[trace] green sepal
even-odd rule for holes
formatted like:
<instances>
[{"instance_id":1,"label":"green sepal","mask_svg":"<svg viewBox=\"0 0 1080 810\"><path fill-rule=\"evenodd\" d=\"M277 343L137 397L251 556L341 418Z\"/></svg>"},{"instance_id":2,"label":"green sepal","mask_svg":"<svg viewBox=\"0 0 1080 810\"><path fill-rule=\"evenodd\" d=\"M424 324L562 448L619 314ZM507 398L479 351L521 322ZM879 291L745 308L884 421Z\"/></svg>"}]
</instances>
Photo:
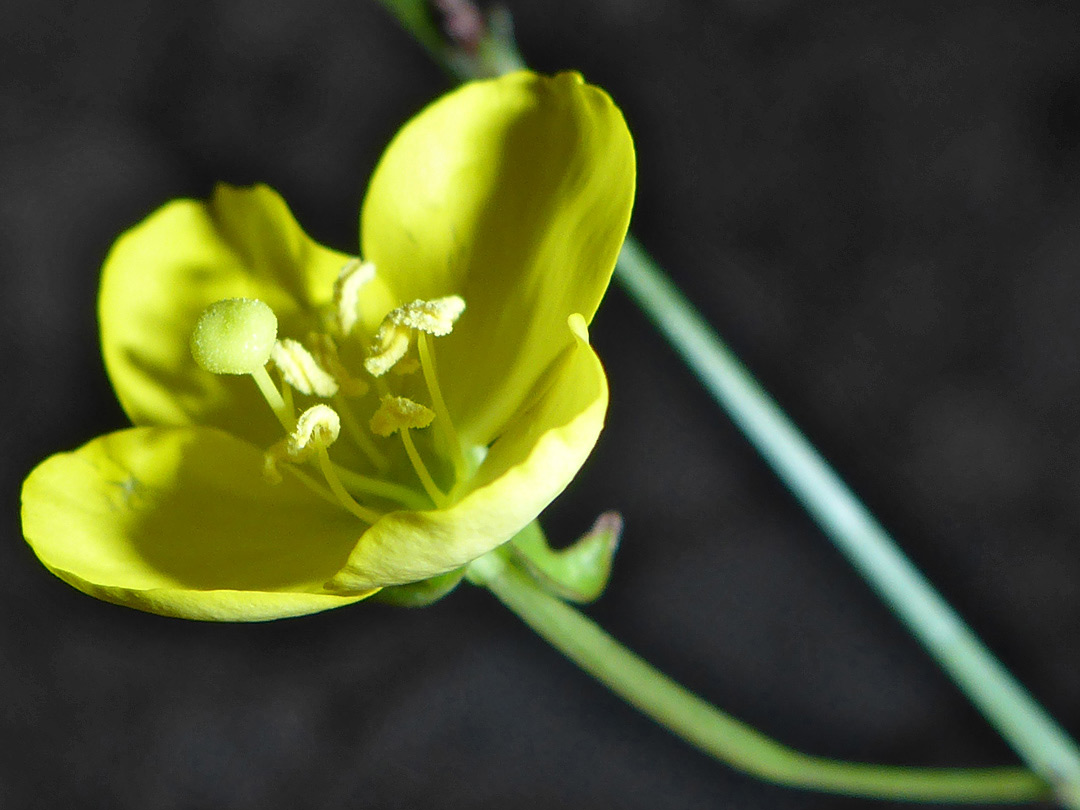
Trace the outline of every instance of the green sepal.
<instances>
[{"instance_id":1,"label":"green sepal","mask_svg":"<svg viewBox=\"0 0 1080 810\"><path fill-rule=\"evenodd\" d=\"M590 531L566 548L558 550L551 548L538 522L534 521L513 538L509 546L512 558L521 563L534 579L549 593L565 600L580 603L594 602L603 592L610 578L612 564L622 530L622 517L616 512L606 512L599 516Z\"/></svg>"},{"instance_id":2,"label":"green sepal","mask_svg":"<svg viewBox=\"0 0 1080 810\"><path fill-rule=\"evenodd\" d=\"M458 569L427 579L411 583L386 587L377 593L375 601L399 607L416 608L425 607L441 599L454 590L464 577L465 567Z\"/></svg>"}]
</instances>

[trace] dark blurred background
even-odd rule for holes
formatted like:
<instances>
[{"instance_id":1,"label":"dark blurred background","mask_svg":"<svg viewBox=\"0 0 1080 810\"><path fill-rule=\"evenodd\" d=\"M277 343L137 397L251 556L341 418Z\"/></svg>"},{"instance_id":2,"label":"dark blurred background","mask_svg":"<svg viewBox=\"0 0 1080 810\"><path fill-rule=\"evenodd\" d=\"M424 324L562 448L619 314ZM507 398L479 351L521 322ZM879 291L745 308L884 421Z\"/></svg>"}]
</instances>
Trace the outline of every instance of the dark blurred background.
<instances>
[{"instance_id":1,"label":"dark blurred background","mask_svg":"<svg viewBox=\"0 0 1080 810\"><path fill-rule=\"evenodd\" d=\"M793 792L745 778L687 748L576 671L484 593L467 586L422 612L367 605L266 625L203 625L151 616L93 601L48 575L19 538L19 481L42 457L125 425L99 361L94 309L99 265L114 236L171 197L206 194L215 180L267 182L281 191L313 237L344 250L356 249L355 216L369 172L393 131L448 83L377 3L325 1L156 3L7 0L0 40L0 331L3 348L3 539L0 556L0 808L872 808L892 805ZM640 178L633 230L1008 665L1067 727L1080 734L1080 406L1080 9L1066 3L555 0L511 3L523 52L537 70L577 69L613 93L636 135ZM582 475L544 518L552 537L569 541L603 509L622 509L628 525L609 592L588 612L630 646L720 706L789 744L821 755L927 765L1012 764L1014 757L853 574L621 293L613 288L592 330L614 391L608 429Z\"/></svg>"}]
</instances>

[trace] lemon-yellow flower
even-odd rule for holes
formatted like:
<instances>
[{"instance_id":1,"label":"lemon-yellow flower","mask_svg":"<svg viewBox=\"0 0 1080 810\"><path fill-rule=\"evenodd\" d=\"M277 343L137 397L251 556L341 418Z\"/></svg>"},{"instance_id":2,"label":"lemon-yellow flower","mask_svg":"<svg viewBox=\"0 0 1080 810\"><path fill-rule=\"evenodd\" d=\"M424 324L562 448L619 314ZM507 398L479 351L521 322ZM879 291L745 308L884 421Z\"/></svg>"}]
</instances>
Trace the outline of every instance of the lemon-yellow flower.
<instances>
[{"instance_id":1,"label":"lemon-yellow flower","mask_svg":"<svg viewBox=\"0 0 1080 810\"><path fill-rule=\"evenodd\" d=\"M23 487L23 533L42 562L59 577L92 596L156 613L208 620L261 620L314 612L364 599L379 590L445 575L498 546L528 525L573 478L597 440L607 408L607 381L585 331L609 281L627 227L634 191L634 147L621 115L606 94L570 73L548 78L525 72L461 87L426 108L396 135L373 175L360 215L361 259L318 245L303 232L280 197L267 187L218 187L210 201L174 200L119 238L104 264L99 303L103 355L116 394L134 425L48 459L31 472ZM194 360L189 345L200 316L210 305L230 299L263 302L278 322L262 311L245 351L271 360L253 376L211 373ZM227 328L234 314L227 302L216 316ZM212 328L198 339L214 343Z\"/></svg>"}]
</instances>

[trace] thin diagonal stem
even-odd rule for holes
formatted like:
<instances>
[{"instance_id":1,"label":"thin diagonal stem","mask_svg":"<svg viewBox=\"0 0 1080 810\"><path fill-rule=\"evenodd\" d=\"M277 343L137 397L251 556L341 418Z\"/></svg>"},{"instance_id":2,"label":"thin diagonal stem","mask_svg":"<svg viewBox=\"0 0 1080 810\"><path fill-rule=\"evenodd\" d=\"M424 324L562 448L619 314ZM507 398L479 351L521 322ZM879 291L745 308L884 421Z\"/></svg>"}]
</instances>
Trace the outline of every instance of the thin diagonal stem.
<instances>
[{"instance_id":1,"label":"thin diagonal stem","mask_svg":"<svg viewBox=\"0 0 1080 810\"><path fill-rule=\"evenodd\" d=\"M628 237L619 259L615 277L782 480L838 548L1020 757L1057 789L1061 802L1069 807L1080 808L1080 752L1069 737L998 660L902 552L890 536L762 388L705 321L632 237Z\"/></svg>"},{"instance_id":2,"label":"thin diagonal stem","mask_svg":"<svg viewBox=\"0 0 1080 810\"><path fill-rule=\"evenodd\" d=\"M845 556L1026 763L1055 788L1059 801L1068 807L1080 810L1080 754L1075 743L1001 664L895 544L893 540L805 438L632 237L628 236L616 269L616 277L781 478ZM381 0L439 63L461 78L477 78L481 70L462 76L452 58L453 49L440 38L429 17L415 14L416 0ZM502 43L516 57L505 64L524 65L508 37Z\"/></svg>"}]
</instances>

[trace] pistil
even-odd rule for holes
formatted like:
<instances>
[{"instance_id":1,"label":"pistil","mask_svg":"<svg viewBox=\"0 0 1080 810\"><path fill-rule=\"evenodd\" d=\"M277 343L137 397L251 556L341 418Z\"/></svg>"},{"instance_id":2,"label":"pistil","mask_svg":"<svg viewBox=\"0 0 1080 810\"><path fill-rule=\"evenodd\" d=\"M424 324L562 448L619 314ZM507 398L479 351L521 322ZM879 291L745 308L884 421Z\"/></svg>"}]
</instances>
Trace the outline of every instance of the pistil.
<instances>
[{"instance_id":1,"label":"pistil","mask_svg":"<svg viewBox=\"0 0 1080 810\"><path fill-rule=\"evenodd\" d=\"M327 397L337 394L338 385L296 341L276 341L277 319L266 303L252 299L228 299L212 304L202 313L193 331L190 346L195 363L213 374L250 375L288 436L267 451L265 475L271 480L280 480L279 462L300 463L315 458L335 501L364 522L372 525L381 517L380 513L357 502L344 486L329 458L327 448L338 438L341 422L339 414L326 404L315 404L295 419L291 389L297 388L306 394ZM284 397L274 383L265 367L272 355L283 378ZM302 472L294 469L303 483L325 498L322 486Z\"/></svg>"},{"instance_id":2,"label":"pistil","mask_svg":"<svg viewBox=\"0 0 1080 810\"><path fill-rule=\"evenodd\" d=\"M291 432L295 427L294 411L291 402L287 403L267 372L265 366L261 366L249 372L259 390L281 425L286 432Z\"/></svg>"}]
</instances>

